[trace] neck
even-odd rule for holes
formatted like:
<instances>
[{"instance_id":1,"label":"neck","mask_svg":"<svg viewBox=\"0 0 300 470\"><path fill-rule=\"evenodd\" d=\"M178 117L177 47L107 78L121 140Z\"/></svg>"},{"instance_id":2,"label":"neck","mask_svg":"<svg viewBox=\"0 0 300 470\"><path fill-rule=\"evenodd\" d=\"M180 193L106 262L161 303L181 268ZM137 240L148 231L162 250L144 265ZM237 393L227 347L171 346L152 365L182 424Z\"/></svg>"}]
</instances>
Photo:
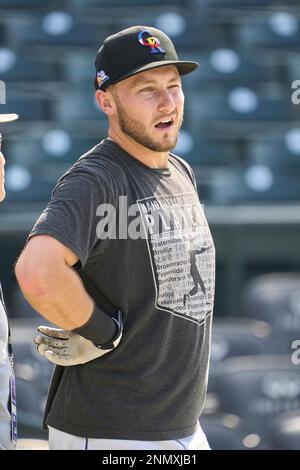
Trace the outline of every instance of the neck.
<instances>
[{"instance_id":1,"label":"neck","mask_svg":"<svg viewBox=\"0 0 300 470\"><path fill-rule=\"evenodd\" d=\"M108 137L115 142L128 153L141 162L145 165L151 168L164 169L168 168L168 162L169 152L156 152L149 149L141 145L125 134L119 131L109 128Z\"/></svg>"}]
</instances>

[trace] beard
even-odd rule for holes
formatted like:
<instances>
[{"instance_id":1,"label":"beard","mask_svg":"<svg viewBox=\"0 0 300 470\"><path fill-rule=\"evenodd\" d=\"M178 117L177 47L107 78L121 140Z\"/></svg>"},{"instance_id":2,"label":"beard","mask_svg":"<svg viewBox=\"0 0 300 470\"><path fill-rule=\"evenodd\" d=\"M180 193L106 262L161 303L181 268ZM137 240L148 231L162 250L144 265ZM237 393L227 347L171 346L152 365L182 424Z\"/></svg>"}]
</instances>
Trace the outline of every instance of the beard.
<instances>
[{"instance_id":1,"label":"beard","mask_svg":"<svg viewBox=\"0 0 300 470\"><path fill-rule=\"evenodd\" d=\"M183 115L181 118L179 123L177 126L176 132L174 137L170 137L168 132L162 133L160 140L151 137L150 135L146 133L143 125L141 121L134 119L130 116L128 114L120 102L119 98L115 96L115 100L117 104L119 125L121 130L132 139L136 142L144 147L156 152L165 152L170 150L176 147L179 135L179 131L182 125L183 121ZM176 126L175 122L173 125Z\"/></svg>"}]
</instances>

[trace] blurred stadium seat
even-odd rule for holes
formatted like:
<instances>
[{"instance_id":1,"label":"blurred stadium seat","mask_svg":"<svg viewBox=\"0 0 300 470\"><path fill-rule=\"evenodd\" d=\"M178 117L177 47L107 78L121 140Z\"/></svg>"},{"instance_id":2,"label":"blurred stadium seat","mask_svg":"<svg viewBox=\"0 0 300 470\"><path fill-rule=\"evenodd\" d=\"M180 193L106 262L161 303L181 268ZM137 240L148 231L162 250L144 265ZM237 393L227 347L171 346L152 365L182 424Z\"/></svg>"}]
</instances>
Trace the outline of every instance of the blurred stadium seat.
<instances>
[{"instance_id":1,"label":"blurred stadium seat","mask_svg":"<svg viewBox=\"0 0 300 470\"><path fill-rule=\"evenodd\" d=\"M95 100L92 88L92 84L88 83L87 86L87 91L83 92L78 90L77 94L74 90L66 92L57 97L53 106L54 108L54 121L62 123L79 120L85 121L86 120L102 121L107 122L106 115L102 111Z\"/></svg>"},{"instance_id":2,"label":"blurred stadium seat","mask_svg":"<svg viewBox=\"0 0 300 470\"><path fill-rule=\"evenodd\" d=\"M57 78L55 64L48 61L43 61L39 59L33 59L14 50L9 48L0 48L0 73L1 79L7 82L21 82L23 83L27 81L33 82L46 81L55 81Z\"/></svg>"},{"instance_id":3,"label":"blurred stadium seat","mask_svg":"<svg viewBox=\"0 0 300 470\"><path fill-rule=\"evenodd\" d=\"M214 321L212 333L212 343L211 360L214 362L219 362L234 356L240 356L256 354L266 354L268 351L270 346L269 342L271 338L272 329L271 325L264 321L238 317L231 317L227 316L223 318L216 317Z\"/></svg>"},{"instance_id":4,"label":"blurred stadium seat","mask_svg":"<svg viewBox=\"0 0 300 470\"><path fill-rule=\"evenodd\" d=\"M254 83L267 81L271 82L280 79L280 70L277 64L272 59L257 55L254 58L252 53L247 53L227 47L220 47L203 54L198 55L190 52L183 54L190 60L196 60L200 65L198 69L193 73L183 78L183 84L187 85L188 89L200 90L204 83L218 83L224 85L229 84L239 86L250 86Z\"/></svg>"},{"instance_id":5,"label":"blurred stadium seat","mask_svg":"<svg viewBox=\"0 0 300 470\"><path fill-rule=\"evenodd\" d=\"M6 151L8 156L7 165L16 164L24 164L24 155L26 155L26 164L35 164L39 165L45 162L52 163L58 177L60 176L60 172L64 172L67 168L81 156L97 144L101 139L94 137L80 137L76 132L73 136L67 131L62 128L49 128L44 134L34 138L29 138L25 136L16 138L13 142L7 142Z\"/></svg>"},{"instance_id":6,"label":"blurred stadium seat","mask_svg":"<svg viewBox=\"0 0 300 470\"><path fill-rule=\"evenodd\" d=\"M91 47L95 48L96 44L100 44L110 32L106 25L101 23L101 18L96 21L95 19L85 19L82 15L77 16L67 11L59 10L54 10L41 14L33 14L20 17L17 24L12 17L6 20L9 29L10 39L11 43L15 45L30 46L34 47L39 46L52 46L83 47Z\"/></svg>"},{"instance_id":7,"label":"blurred stadium seat","mask_svg":"<svg viewBox=\"0 0 300 470\"><path fill-rule=\"evenodd\" d=\"M249 140L246 151L246 158L249 163L252 164L266 165L276 170L285 171L300 171L300 128L291 128L282 136L278 135L278 133L258 138Z\"/></svg>"},{"instance_id":8,"label":"blurred stadium seat","mask_svg":"<svg viewBox=\"0 0 300 470\"><path fill-rule=\"evenodd\" d=\"M142 0L142 5L140 0L126 0L125 5L123 0L75 0L75 2L83 8L88 7L96 7L100 8L107 7L122 7L126 6L133 7L171 6L177 5L180 6L185 6L189 4L189 0Z\"/></svg>"},{"instance_id":9,"label":"blurred stadium seat","mask_svg":"<svg viewBox=\"0 0 300 470\"><path fill-rule=\"evenodd\" d=\"M34 202L48 201L59 177L62 173L60 167L47 164L31 165L29 165L25 158L23 164L6 164L6 183L7 193L6 202L22 203L22 204ZM64 167L65 171L68 168Z\"/></svg>"},{"instance_id":10,"label":"blurred stadium seat","mask_svg":"<svg viewBox=\"0 0 300 470\"><path fill-rule=\"evenodd\" d=\"M0 40L2 45L4 45L6 40L5 29L4 25L0 23Z\"/></svg>"},{"instance_id":11,"label":"blurred stadium seat","mask_svg":"<svg viewBox=\"0 0 300 470\"><path fill-rule=\"evenodd\" d=\"M283 57L286 76L287 82L291 84L294 80L299 80L300 74L299 53L299 51L293 51L291 52L287 52Z\"/></svg>"},{"instance_id":12,"label":"blurred stadium seat","mask_svg":"<svg viewBox=\"0 0 300 470\"><path fill-rule=\"evenodd\" d=\"M206 412L210 412L210 408L217 410L220 406L218 393L218 375L222 373L223 363L227 358L270 353L268 352L272 350L271 341L272 328L267 322L237 317L229 317L227 316L223 318L217 317L214 320L212 333L211 353L208 386L209 400Z\"/></svg>"},{"instance_id":13,"label":"blurred stadium seat","mask_svg":"<svg viewBox=\"0 0 300 470\"><path fill-rule=\"evenodd\" d=\"M45 96L40 96L36 93L28 94L23 94L19 95L16 91L16 93L12 93L12 97L7 98L7 104L1 105L1 113L17 113L22 121L46 121L50 119L51 115L51 103L50 99Z\"/></svg>"},{"instance_id":14,"label":"blurred stadium seat","mask_svg":"<svg viewBox=\"0 0 300 470\"><path fill-rule=\"evenodd\" d=\"M239 160L239 149L235 146L234 142L229 142L225 140L210 139L207 137L199 135L199 133L193 133L183 128L180 132L177 145L173 152L184 159L193 166L200 165L211 165L216 166L220 165L229 166L234 166Z\"/></svg>"},{"instance_id":15,"label":"blurred stadium seat","mask_svg":"<svg viewBox=\"0 0 300 470\"><path fill-rule=\"evenodd\" d=\"M93 90L95 75L95 69L93 65L95 58L95 51L75 51L67 51L64 55L64 59L62 65L63 69L62 73L64 78L73 88L73 84L81 84L85 86L85 90Z\"/></svg>"},{"instance_id":16,"label":"blurred stadium seat","mask_svg":"<svg viewBox=\"0 0 300 470\"><path fill-rule=\"evenodd\" d=\"M275 171L269 166L257 164L243 166L238 169L216 174L210 184L210 200L219 205L259 203L263 204L276 203L280 204L284 202L298 202L300 199L300 193L299 176L291 171L283 173L282 171Z\"/></svg>"},{"instance_id":17,"label":"blurred stadium seat","mask_svg":"<svg viewBox=\"0 0 300 470\"><path fill-rule=\"evenodd\" d=\"M292 104L289 100L283 98L267 99L261 94L259 95L253 88L243 87L234 87L227 94L214 92L216 93L187 93L187 103L186 120L189 126L196 129L210 122L212 126L223 126L227 129L231 126L233 132L244 131L246 137L249 132L249 124L252 123L257 129L264 123L272 125L276 122L297 121L300 116L300 109Z\"/></svg>"},{"instance_id":18,"label":"blurred stadium seat","mask_svg":"<svg viewBox=\"0 0 300 470\"><path fill-rule=\"evenodd\" d=\"M6 48L0 48L0 72L1 80L5 80L7 82L21 82L22 84L27 81L33 82L48 81L53 81L57 80L56 69L54 64L48 61L43 61L40 59L34 59L21 55L12 49Z\"/></svg>"},{"instance_id":19,"label":"blurred stadium seat","mask_svg":"<svg viewBox=\"0 0 300 470\"><path fill-rule=\"evenodd\" d=\"M300 273L273 273L259 276L256 277L245 286L244 293L244 311L247 316L265 321L273 326L273 333L281 347L284 353L292 352L291 347L292 340L300 339Z\"/></svg>"},{"instance_id":20,"label":"blurred stadium seat","mask_svg":"<svg viewBox=\"0 0 300 470\"><path fill-rule=\"evenodd\" d=\"M299 19L292 13L285 11L274 11L266 17L261 15L257 16L253 15L248 19L235 25L235 41L242 46L261 48L265 49L270 48L282 49L283 48L300 48L300 36Z\"/></svg>"},{"instance_id":21,"label":"blurred stadium seat","mask_svg":"<svg viewBox=\"0 0 300 470\"><path fill-rule=\"evenodd\" d=\"M272 429L271 420L281 412L293 410L300 408L300 379L299 368L292 364L290 356L269 355L261 356L247 356L231 358L224 361L218 379L218 392L220 399L220 411L237 415L247 422L250 431L260 436L263 448L271 448L271 433Z\"/></svg>"},{"instance_id":22,"label":"blurred stadium seat","mask_svg":"<svg viewBox=\"0 0 300 470\"><path fill-rule=\"evenodd\" d=\"M200 419L200 423L206 435L208 441L212 450L259 450L260 438L257 434L250 433L245 422L235 415L231 414L220 413L220 414L209 416L202 416Z\"/></svg>"},{"instance_id":23,"label":"blurred stadium seat","mask_svg":"<svg viewBox=\"0 0 300 470\"><path fill-rule=\"evenodd\" d=\"M275 449L280 450L300 450L300 409L290 412L282 413L273 420L272 429L272 442Z\"/></svg>"},{"instance_id":24,"label":"blurred stadium seat","mask_svg":"<svg viewBox=\"0 0 300 470\"><path fill-rule=\"evenodd\" d=\"M13 10L16 9L27 9L29 10L42 7L41 6L41 2L38 0L0 0L0 8Z\"/></svg>"},{"instance_id":25,"label":"blurred stadium seat","mask_svg":"<svg viewBox=\"0 0 300 470\"><path fill-rule=\"evenodd\" d=\"M211 47L212 42L218 45L224 43L225 39L224 33L217 23L208 18L204 19L200 12L195 11L191 12L188 10L183 10L180 12L172 11L168 11L156 16L153 23L155 27L162 30L171 37L177 50L179 51L188 49L198 51L204 50Z\"/></svg>"},{"instance_id":26,"label":"blurred stadium seat","mask_svg":"<svg viewBox=\"0 0 300 470\"><path fill-rule=\"evenodd\" d=\"M146 10L125 9L118 22L119 29L123 29L138 24L151 25L164 31L172 40L175 46L178 51L189 50L193 50L197 52L208 49L213 44L221 45L225 39L222 29L215 23L208 18L204 19L198 11L191 12L188 10L181 9L159 10L151 8Z\"/></svg>"},{"instance_id":27,"label":"blurred stadium seat","mask_svg":"<svg viewBox=\"0 0 300 470\"><path fill-rule=\"evenodd\" d=\"M278 3L273 0L247 0L246 4L244 0L194 0L198 5L214 7L219 7L223 9L229 8L236 7L243 9L249 7L256 7L257 8L270 6L271 7ZM292 5L290 6L297 5L297 0L284 0L284 6Z\"/></svg>"},{"instance_id":28,"label":"blurred stadium seat","mask_svg":"<svg viewBox=\"0 0 300 470\"><path fill-rule=\"evenodd\" d=\"M18 422L18 432L20 437L32 437L41 438L46 436L46 433L42 431L42 422L43 408L44 404L42 398L40 390L36 388L36 383L34 383L29 380L24 380L16 375L17 398ZM22 373L22 366L16 363L15 366L16 374ZM28 355L25 355L23 360L28 361ZM29 367L24 365L27 369Z\"/></svg>"}]
</instances>

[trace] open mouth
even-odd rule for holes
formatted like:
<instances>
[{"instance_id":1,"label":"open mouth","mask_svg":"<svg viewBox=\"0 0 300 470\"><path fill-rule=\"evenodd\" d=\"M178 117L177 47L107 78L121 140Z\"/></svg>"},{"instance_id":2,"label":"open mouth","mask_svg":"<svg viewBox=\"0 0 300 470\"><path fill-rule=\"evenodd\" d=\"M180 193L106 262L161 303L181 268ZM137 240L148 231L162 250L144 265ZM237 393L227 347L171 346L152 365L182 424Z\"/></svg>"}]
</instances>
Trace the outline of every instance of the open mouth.
<instances>
[{"instance_id":1,"label":"open mouth","mask_svg":"<svg viewBox=\"0 0 300 470\"><path fill-rule=\"evenodd\" d=\"M167 120L162 120L155 125L156 128L159 129L163 129L170 128L174 123L174 119L165 119Z\"/></svg>"}]
</instances>

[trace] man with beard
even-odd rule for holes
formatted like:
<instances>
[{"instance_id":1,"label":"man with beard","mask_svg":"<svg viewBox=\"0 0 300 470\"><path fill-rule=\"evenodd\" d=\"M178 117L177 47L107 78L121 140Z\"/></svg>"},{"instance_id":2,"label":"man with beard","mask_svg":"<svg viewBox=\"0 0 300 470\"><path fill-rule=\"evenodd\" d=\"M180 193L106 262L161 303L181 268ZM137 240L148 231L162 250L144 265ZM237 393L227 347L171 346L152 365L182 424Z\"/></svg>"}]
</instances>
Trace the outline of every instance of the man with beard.
<instances>
[{"instance_id":1,"label":"man with beard","mask_svg":"<svg viewBox=\"0 0 300 470\"><path fill-rule=\"evenodd\" d=\"M52 380L45 412L45 425L49 426L49 449L210 449L198 420L205 400L208 371L212 309L204 310L206 294L212 302L214 285L214 249L209 250L201 277L207 288L197 293L188 307L183 304L184 287L192 284L188 253L202 243L213 246L209 229L198 198L194 175L189 165L170 152L176 145L183 118L184 100L180 77L197 69L198 63L179 60L170 38L154 27L134 26L108 37L97 53L95 85L97 102L109 121L108 137L82 156L59 181L53 192L51 200L31 231L28 242L16 265L16 275L25 297L40 314L60 328L39 327L40 334L35 340L40 353L57 365ZM182 215L185 210L191 215L182 227L178 226L178 209ZM187 244L183 235L188 232L193 236L196 245ZM156 223L169 210L169 224ZM129 218L137 213L136 226Z\"/></svg>"},{"instance_id":2,"label":"man with beard","mask_svg":"<svg viewBox=\"0 0 300 470\"><path fill-rule=\"evenodd\" d=\"M17 437L16 418L16 402L15 379L13 367L13 357L10 331L8 323L2 291L0 283L0 450L15 450ZM0 132L0 203L5 199L5 190L4 186L5 174L4 169L5 161L4 156L1 152L2 135ZM15 120L19 117L15 114L0 114L0 124L10 122Z\"/></svg>"}]
</instances>

